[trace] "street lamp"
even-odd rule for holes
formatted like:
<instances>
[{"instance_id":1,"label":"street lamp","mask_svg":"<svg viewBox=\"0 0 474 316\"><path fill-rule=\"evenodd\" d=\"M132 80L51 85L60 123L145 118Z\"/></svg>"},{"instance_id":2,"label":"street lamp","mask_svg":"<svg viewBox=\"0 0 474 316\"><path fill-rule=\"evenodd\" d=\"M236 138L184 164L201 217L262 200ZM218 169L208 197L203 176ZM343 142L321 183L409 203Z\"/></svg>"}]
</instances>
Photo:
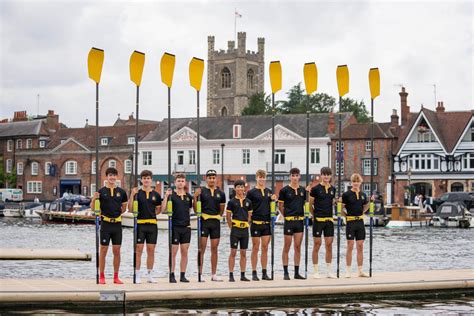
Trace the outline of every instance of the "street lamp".
<instances>
[{"instance_id":1,"label":"street lamp","mask_svg":"<svg viewBox=\"0 0 474 316\"><path fill-rule=\"evenodd\" d=\"M329 142L331 141L327 142L328 152L328 160L327 158L328 163L327 163L329 168L331 168L330 159L330 152L331 142Z\"/></svg>"},{"instance_id":2,"label":"street lamp","mask_svg":"<svg viewBox=\"0 0 474 316\"><path fill-rule=\"evenodd\" d=\"M225 145L223 142L221 145L221 154L222 158L221 167L221 177L222 187L222 191L224 191L224 149Z\"/></svg>"}]
</instances>

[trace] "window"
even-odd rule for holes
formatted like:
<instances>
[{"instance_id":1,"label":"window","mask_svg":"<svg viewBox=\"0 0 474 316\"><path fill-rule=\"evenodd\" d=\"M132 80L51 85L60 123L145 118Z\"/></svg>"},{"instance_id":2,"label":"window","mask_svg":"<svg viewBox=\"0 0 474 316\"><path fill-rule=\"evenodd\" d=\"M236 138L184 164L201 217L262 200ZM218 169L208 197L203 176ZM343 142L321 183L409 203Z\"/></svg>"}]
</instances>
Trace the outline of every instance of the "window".
<instances>
[{"instance_id":1,"label":"window","mask_svg":"<svg viewBox=\"0 0 474 316\"><path fill-rule=\"evenodd\" d=\"M143 154L143 165L146 166L151 166L152 164L152 152L150 151L144 151Z\"/></svg>"},{"instance_id":2,"label":"window","mask_svg":"<svg viewBox=\"0 0 474 316\"><path fill-rule=\"evenodd\" d=\"M251 69L249 69L247 73L247 79L248 85L248 89L253 89L255 88L254 81L254 71Z\"/></svg>"},{"instance_id":3,"label":"window","mask_svg":"<svg viewBox=\"0 0 474 316\"><path fill-rule=\"evenodd\" d=\"M61 139L60 142L60 144L62 144L66 142L66 139Z\"/></svg>"},{"instance_id":4,"label":"window","mask_svg":"<svg viewBox=\"0 0 474 316\"><path fill-rule=\"evenodd\" d=\"M31 149L32 147L32 139L27 139L26 142L26 149Z\"/></svg>"},{"instance_id":5,"label":"window","mask_svg":"<svg viewBox=\"0 0 474 316\"><path fill-rule=\"evenodd\" d=\"M96 160L92 161L91 166L91 174L96 174L96 169L97 171L96 165L96 161L94 161ZM94 192L96 191L92 191L90 192Z\"/></svg>"},{"instance_id":6,"label":"window","mask_svg":"<svg viewBox=\"0 0 474 316\"><path fill-rule=\"evenodd\" d=\"M468 153L463 156L463 164L462 168L465 170L466 169L474 169L474 153Z\"/></svg>"},{"instance_id":7,"label":"window","mask_svg":"<svg viewBox=\"0 0 474 316\"><path fill-rule=\"evenodd\" d=\"M22 162L18 162L17 165L17 175L23 175L23 164Z\"/></svg>"},{"instance_id":8,"label":"window","mask_svg":"<svg viewBox=\"0 0 474 316\"><path fill-rule=\"evenodd\" d=\"M371 141L366 141L365 146L365 151L370 152L371 150Z\"/></svg>"},{"instance_id":9,"label":"window","mask_svg":"<svg viewBox=\"0 0 474 316\"><path fill-rule=\"evenodd\" d=\"M45 148L46 146L46 141L44 140L40 140L39 143L39 147L41 148Z\"/></svg>"},{"instance_id":10,"label":"window","mask_svg":"<svg viewBox=\"0 0 474 316\"><path fill-rule=\"evenodd\" d=\"M336 161L336 173L334 174L339 175L339 163L341 166L341 175L344 175L344 161L340 162Z\"/></svg>"},{"instance_id":11,"label":"window","mask_svg":"<svg viewBox=\"0 0 474 316\"><path fill-rule=\"evenodd\" d=\"M418 132L417 137L417 142L423 142L421 143L428 142L436 142L435 137L431 130L428 130L422 133Z\"/></svg>"},{"instance_id":12,"label":"window","mask_svg":"<svg viewBox=\"0 0 474 316\"><path fill-rule=\"evenodd\" d=\"M28 181L27 184L27 193L30 194L37 194L42 193L42 182L40 181Z\"/></svg>"},{"instance_id":13,"label":"window","mask_svg":"<svg viewBox=\"0 0 474 316\"><path fill-rule=\"evenodd\" d=\"M370 186L371 186L370 182L368 183L362 183L361 190L368 196L369 200L371 195L372 195ZM373 183L373 191L377 191L377 183Z\"/></svg>"},{"instance_id":14,"label":"window","mask_svg":"<svg viewBox=\"0 0 474 316\"><path fill-rule=\"evenodd\" d=\"M439 157L435 155L431 154L415 154L410 157L409 162L409 167L413 170L419 170L423 171L426 170L439 170Z\"/></svg>"},{"instance_id":15,"label":"window","mask_svg":"<svg viewBox=\"0 0 474 316\"><path fill-rule=\"evenodd\" d=\"M316 164L320 163L320 149L318 148L312 148L310 151L310 163L312 164Z\"/></svg>"},{"instance_id":16,"label":"window","mask_svg":"<svg viewBox=\"0 0 474 316\"><path fill-rule=\"evenodd\" d=\"M216 149L214 149L213 151L212 149L213 159L213 164L218 165L216 164L220 164L220 150Z\"/></svg>"},{"instance_id":17,"label":"window","mask_svg":"<svg viewBox=\"0 0 474 316\"><path fill-rule=\"evenodd\" d=\"M31 165L31 175L38 175L39 169L39 163L37 162L32 162Z\"/></svg>"},{"instance_id":18,"label":"window","mask_svg":"<svg viewBox=\"0 0 474 316\"><path fill-rule=\"evenodd\" d=\"M250 164L250 149L242 149L242 162L245 166L246 165Z\"/></svg>"},{"instance_id":19,"label":"window","mask_svg":"<svg viewBox=\"0 0 474 316\"><path fill-rule=\"evenodd\" d=\"M241 125L239 124L234 124L233 127L233 138L236 139L240 139L241 137Z\"/></svg>"},{"instance_id":20,"label":"window","mask_svg":"<svg viewBox=\"0 0 474 316\"><path fill-rule=\"evenodd\" d=\"M129 136L128 139L128 144L130 145L131 144L135 144L135 137L133 136Z\"/></svg>"},{"instance_id":21,"label":"window","mask_svg":"<svg viewBox=\"0 0 474 316\"><path fill-rule=\"evenodd\" d=\"M132 172L132 160L127 159L127 160L124 161L124 173L129 174L133 173Z\"/></svg>"},{"instance_id":22,"label":"window","mask_svg":"<svg viewBox=\"0 0 474 316\"><path fill-rule=\"evenodd\" d=\"M109 142L108 143L108 138L104 137L105 138L101 138L101 145L103 146L107 146Z\"/></svg>"},{"instance_id":23,"label":"window","mask_svg":"<svg viewBox=\"0 0 474 316\"><path fill-rule=\"evenodd\" d=\"M45 165L45 175L50 175L51 162L46 162Z\"/></svg>"},{"instance_id":24,"label":"window","mask_svg":"<svg viewBox=\"0 0 474 316\"><path fill-rule=\"evenodd\" d=\"M177 151L177 161L178 165L184 165L184 151Z\"/></svg>"},{"instance_id":25,"label":"window","mask_svg":"<svg viewBox=\"0 0 474 316\"><path fill-rule=\"evenodd\" d=\"M115 182L115 186L117 187L121 187L121 180L116 180ZM107 184L107 180L104 180L103 182L103 186L106 186Z\"/></svg>"},{"instance_id":26,"label":"window","mask_svg":"<svg viewBox=\"0 0 474 316\"><path fill-rule=\"evenodd\" d=\"M231 86L231 75L230 70L226 67L224 67L221 72L221 88L230 88Z\"/></svg>"},{"instance_id":27,"label":"window","mask_svg":"<svg viewBox=\"0 0 474 316\"><path fill-rule=\"evenodd\" d=\"M189 150L189 165L195 165L196 163L196 151L194 150Z\"/></svg>"},{"instance_id":28,"label":"window","mask_svg":"<svg viewBox=\"0 0 474 316\"><path fill-rule=\"evenodd\" d=\"M19 138L16 142L16 149L22 149L22 140L20 139Z\"/></svg>"},{"instance_id":29,"label":"window","mask_svg":"<svg viewBox=\"0 0 474 316\"><path fill-rule=\"evenodd\" d=\"M275 152L275 164L285 164L286 156L286 150L284 149L276 149Z\"/></svg>"},{"instance_id":30,"label":"window","mask_svg":"<svg viewBox=\"0 0 474 316\"><path fill-rule=\"evenodd\" d=\"M339 141L336 141L336 151L339 151ZM342 140L341 145L341 151L344 151L344 143Z\"/></svg>"},{"instance_id":31,"label":"window","mask_svg":"<svg viewBox=\"0 0 474 316\"><path fill-rule=\"evenodd\" d=\"M221 110L221 116L227 116L228 112L227 107L224 106Z\"/></svg>"},{"instance_id":32,"label":"window","mask_svg":"<svg viewBox=\"0 0 474 316\"><path fill-rule=\"evenodd\" d=\"M6 171L7 173L11 173L12 171L12 159L7 159L6 162Z\"/></svg>"},{"instance_id":33,"label":"window","mask_svg":"<svg viewBox=\"0 0 474 316\"><path fill-rule=\"evenodd\" d=\"M91 192L90 190L91 194L91 195L96 192L96 184L94 183L95 184L91 184Z\"/></svg>"},{"instance_id":34,"label":"window","mask_svg":"<svg viewBox=\"0 0 474 316\"><path fill-rule=\"evenodd\" d=\"M114 160L109 160L108 164L109 168L116 168L117 162Z\"/></svg>"},{"instance_id":35,"label":"window","mask_svg":"<svg viewBox=\"0 0 474 316\"><path fill-rule=\"evenodd\" d=\"M370 159L362 159L362 171L363 175L370 175L371 171ZM377 171L378 160L374 158L373 161L374 175L377 175L378 172Z\"/></svg>"},{"instance_id":36,"label":"window","mask_svg":"<svg viewBox=\"0 0 474 316\"><path fill-rule=\"evenodd\" d=\"M66 171L66 175L73 175L77 174L77 162L75 161L67 161L66 164L66 168L65 166Z\"/></svg>"},{"instance_id":37,"label":"window","mask_svg":"<svg viewBox=\"0 0 474 316\"><path fill-rule=\"evenodd\" d=\"M13 140L8 140L7 143L7 150L8 152L12 152L13 150Z\"/></svg>"}]
</instances>

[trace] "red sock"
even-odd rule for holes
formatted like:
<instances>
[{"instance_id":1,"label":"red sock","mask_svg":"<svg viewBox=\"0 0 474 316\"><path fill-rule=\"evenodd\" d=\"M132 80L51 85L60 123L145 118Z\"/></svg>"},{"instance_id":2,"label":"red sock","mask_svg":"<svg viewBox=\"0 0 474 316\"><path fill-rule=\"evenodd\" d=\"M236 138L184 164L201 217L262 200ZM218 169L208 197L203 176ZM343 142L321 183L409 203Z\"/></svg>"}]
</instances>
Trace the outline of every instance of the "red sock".
<instances>
[{"instance_id":1,"label":"red sock","mask_svg":"<svg viewBox=\"0 0 474 316\"><path fill-rule=\"evenodd\" d=\"M117 284L123 284L123 282L119 279L118 274L118 272L114 272L114 283Z\"/></svg>"},{"instance_id":2,"label":"red sock","mask_svg":"<svg viewBox=\"0 0 474 316\"><path fill-rule=\"evenodd\" d=\"M99 284L106 284L105 280L105 276L103 272L102 271L99 275Z\"/></svg>"}]
</instances>

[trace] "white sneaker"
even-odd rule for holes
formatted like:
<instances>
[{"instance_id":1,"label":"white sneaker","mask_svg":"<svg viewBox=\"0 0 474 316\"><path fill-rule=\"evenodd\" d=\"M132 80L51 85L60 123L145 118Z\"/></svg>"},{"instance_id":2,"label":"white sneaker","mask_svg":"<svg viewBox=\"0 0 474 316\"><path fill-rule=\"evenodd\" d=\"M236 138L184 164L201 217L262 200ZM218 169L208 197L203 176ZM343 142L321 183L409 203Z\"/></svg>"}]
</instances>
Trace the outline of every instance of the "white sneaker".
<instances>
[{"instance_id":1,"label":"white sneaker","mask_svg":"<svg viewBox=\"0 0 474 316\"><path fill-rule=\"evenodd\" d=\"M156 280L153 278L151 273L148 273L147 278L147 283L156 283Z\"/></svg>"},{"instance_id":2,"label":"white sneaker","mask_svg":"<svg viewBox=\"0 0 474 316\"><path fill-rule=\"evenodd\" d=\"M313 274L313 278L316 279L321 279L321 277L319 273L318 272L314 272Z\"/></svg>"},{"instance_id":3,"label":"white sneaker","mask_svg":"<svg viewBox=\"0 0 474 316\"><path fill-rule=\"evenodd\" d=\"M141 275L139 271L137 271L136 274L135 279L135 283L137 284L141 284Z\"/></svg>"},{"instance_id":4,"label":"white sneaker","mask_svg":"<svg viewBox=\"0 0 474 316\"><path fill-rule=\"evenodd\" d=\"M328 271L327 274L327 278L336 278L336 276L330 271Z\"/></svg>"},{"instance_id":5,"label":"white sneaker","mask_svg":"<svg viewBox=\"0 0 474 316\"><path fill-rule=\"evenodd\" d=\"M223 280L216 275L212 275L211 280L211 281L218 282L223 282Z\"/></svg>"},{"instance_id":6,"label":"white sneaker","mask_svg":"<svg viewBox=\"0 0 474 316\"><path fill-rule=\"evenodd\" d=\"M351 278L351 274L349 271L347 273L346 271L345 278Z\"/></svg>"},{"instance_id":7,"label":"white sneaker","mask_svg":"<svg viewBox=\"0 0 474 316\"><path fill-rule=\"evenodd\" d=\"M368 277L370 276L366 273L362 271L359 271L358 276L361 277Z\"/></svg>"}]
</instances>

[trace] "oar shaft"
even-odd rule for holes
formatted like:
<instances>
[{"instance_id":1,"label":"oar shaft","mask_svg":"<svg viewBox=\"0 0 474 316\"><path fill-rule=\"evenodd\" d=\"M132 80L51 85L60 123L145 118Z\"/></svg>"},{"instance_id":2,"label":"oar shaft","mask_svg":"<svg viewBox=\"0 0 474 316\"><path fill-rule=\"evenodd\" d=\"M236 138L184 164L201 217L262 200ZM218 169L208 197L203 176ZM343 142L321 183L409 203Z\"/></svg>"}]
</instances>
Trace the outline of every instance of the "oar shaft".
<instances>
[{"instance_id":1,"label":"oar shaft","mask_svg":"<svg viewBox=\"0 0 474 316\"><path fill-rule=\"evenodd\" d=\"M99 83L96 83L96 126L95 130L96 134L95 163L95 174L96 172L95 178L96 192L98 191L99 187L99 147ZM99 239L100 241L99 234L100 228L99 217L96 209L96 218L95 222L96 228L95 244L96 248L96 283L99 284Z\"/></svg>"}]
</instances>

